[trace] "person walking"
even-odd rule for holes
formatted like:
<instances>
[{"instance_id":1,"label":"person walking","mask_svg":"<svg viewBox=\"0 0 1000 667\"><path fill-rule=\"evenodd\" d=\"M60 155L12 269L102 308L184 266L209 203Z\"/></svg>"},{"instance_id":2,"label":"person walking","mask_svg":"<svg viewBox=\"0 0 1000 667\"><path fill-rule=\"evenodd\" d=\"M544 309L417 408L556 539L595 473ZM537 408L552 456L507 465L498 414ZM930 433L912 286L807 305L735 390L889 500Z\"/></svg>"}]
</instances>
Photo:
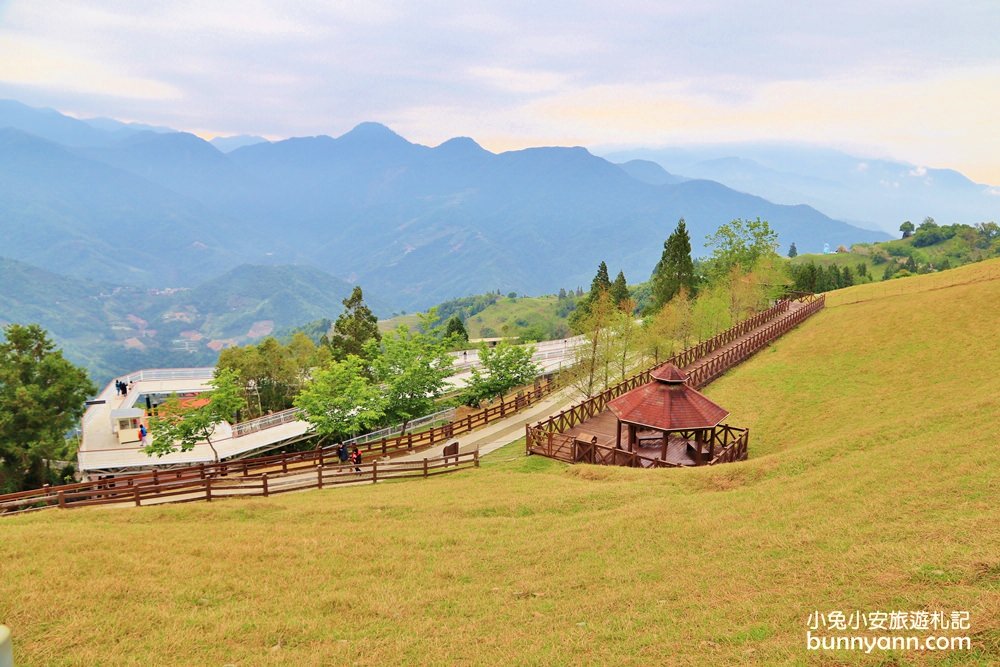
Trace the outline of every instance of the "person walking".
<instances>
[{"instance_id":1,"label":"person walking","mask_svg":"<svg viewBox=\"0 0 1000 667\"><path fill-rule=\"evenodd\" d=\"M143 446L145 446L148 444L147 441L148 430L144 424L140 423L139 430L140 440Z\"/></svg>"},{"instance_id":2,"label":"person walking","mask_svg":"<svg viewBox=\"0 0 1000 667\"><path fill-rule=\"evenodd\" d=\"M345 443L341 443L337 450L337 454L340 461L341 465L347 464L349 457L349 452L348 447Z\"/></svg>"},{"instance_id":3,"label":"person walking","mask_svg":"<svg viewBox=\"0 0 1000 667\"><path fill-rule=\"evenodd\" d=\"M355 446L350 456L351 462L355 466L354 471L359 474L362 472L362 471L360 466L362 462L362 456L357 446Z\"/></svg>"}]
</instances>

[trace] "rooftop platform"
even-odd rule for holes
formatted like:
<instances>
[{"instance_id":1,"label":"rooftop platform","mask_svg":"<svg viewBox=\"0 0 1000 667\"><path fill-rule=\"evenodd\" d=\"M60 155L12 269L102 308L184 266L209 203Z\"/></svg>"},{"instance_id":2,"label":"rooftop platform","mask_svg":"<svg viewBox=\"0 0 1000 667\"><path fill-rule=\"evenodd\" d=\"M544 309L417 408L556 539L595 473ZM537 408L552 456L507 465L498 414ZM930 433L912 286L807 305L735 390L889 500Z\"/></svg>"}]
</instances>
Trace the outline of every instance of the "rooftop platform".
<instances>
[{"instance_id":1,"label":"rooftop platform","mask_svg":"<svg viewBox=\"0 0 1000 667\"><path fill-rule=\"evenodd\" d=\"M196 394L210 390L213 368L145 369L120 378L133 384L127 396L118 395L114 382L109 383L87 409L81 421L82 435L78 458L79 471L86 476L116 473L154 467L174 467L214 461L215 457L208 443L200 443L188 452L177 452L160 457L150 456L143 452L139 442L122 442L116 429L114 415L127 408L137 408L145 415L146 408L144 395ZM309 432L309 423L300 420L283 419L281 415L271 415L235 426L221 422L210 437L221 460L266 451L304 437Z\"/></svg>"}]
</instances>

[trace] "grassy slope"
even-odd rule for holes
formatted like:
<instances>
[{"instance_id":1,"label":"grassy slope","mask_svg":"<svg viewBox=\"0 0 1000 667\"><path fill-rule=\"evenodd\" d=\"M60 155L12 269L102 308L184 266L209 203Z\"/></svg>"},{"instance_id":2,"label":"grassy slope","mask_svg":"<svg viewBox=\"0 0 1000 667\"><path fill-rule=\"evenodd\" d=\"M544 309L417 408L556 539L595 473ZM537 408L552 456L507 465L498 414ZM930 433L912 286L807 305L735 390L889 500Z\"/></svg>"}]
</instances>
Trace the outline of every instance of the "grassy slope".
<instances>
[{"instance_id":1,"label":"grassy slope","mask_svg":"<svg viewBox=\"0 0 1000 667\"><path fill-rule=\"evenodd\" d=\"M42 513L0 522L0 620L14 627L19 664L330 664L334 663L703 664L761 663L886 664L886 654L811 655L803 649L807 614L812 610L971 610L974 654L898 654L901 663L947 661L987 665L1000 659L1000 523L997 451L1000 348L995 341L1000 284L1000 262L993 261L938 274L852 288L831 295L829 308L710 388L709 395L733 411L730 422L751 427L751 461L708 469L645 471L560 465L538 457L522 458L516 445L489 457L482 470L433 480L172 507Z\"/></svg>"},{"instance_id":2,"label":"grassy slope","mask_svg":"<svg viewBox=\"0 0 1000 667\"><path fill-rule=\"evenodd\" d=\"M514 299L502 297L495 303L476 314L466 319L465 324L470 338L484 338L483 329L487 328L493 331L491 336L520 336L533 333L545 333L544 339L563 337L570 334L568 327L568 317L560 317L558 313L560 305L558 298L553 295L535 297L518 297ZM411 328L416 327L419 321L417 314L407 314L380 321L379 326L382 331L391 330L403 324Z\"/></svg>"}]
</instances>

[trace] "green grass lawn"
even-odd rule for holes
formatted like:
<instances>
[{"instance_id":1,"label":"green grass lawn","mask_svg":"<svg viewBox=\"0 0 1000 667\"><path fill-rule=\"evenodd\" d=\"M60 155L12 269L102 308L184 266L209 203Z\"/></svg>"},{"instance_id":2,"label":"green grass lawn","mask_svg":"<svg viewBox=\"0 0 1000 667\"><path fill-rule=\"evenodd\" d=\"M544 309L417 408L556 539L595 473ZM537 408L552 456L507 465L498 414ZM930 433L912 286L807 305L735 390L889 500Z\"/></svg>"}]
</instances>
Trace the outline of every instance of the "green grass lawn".
<instances>
[{"instance_id":1,"label":"green grass lawn","mask_svg":"<svg viewBox=\"0 0 1000 667\"><path fill-rule=\"evenodd\" d=\"M728 422L751 429L750 461L708 468L647 470L565 465L539 457L524 457L517 442L485 458L481 469L428 480L169 507L53 511L0 520L0 621L13 627L18 665L606 664L654 665L803 664L996 664L1000 659L1000 424L1000 346L997 341L1000 263L994 261L895 282L905 291L879 292L880 285L864 285L829 294L829 307L708 388L707 394L733 412ZM817 653L805 651L806 618L811 611L970 610L972 652Z\"/></svg>"}]
</instances>

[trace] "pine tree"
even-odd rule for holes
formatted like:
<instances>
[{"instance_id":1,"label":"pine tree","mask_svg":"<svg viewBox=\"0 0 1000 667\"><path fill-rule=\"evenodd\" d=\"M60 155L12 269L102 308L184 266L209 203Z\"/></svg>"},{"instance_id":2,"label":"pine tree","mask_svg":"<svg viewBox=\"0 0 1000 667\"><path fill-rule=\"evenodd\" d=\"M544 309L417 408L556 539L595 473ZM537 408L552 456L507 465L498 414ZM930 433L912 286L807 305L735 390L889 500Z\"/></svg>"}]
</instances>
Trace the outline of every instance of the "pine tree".
<instances>
[{"instance_id":1,"label":"pine tree","mask_svg":"<svg viewBox=\"0 0 1000 667\"><path fill-rule=\"evenodd\" d=\"M677 294L681 287L687 288L688 292L693 294L695 290L695 281L693 261L691 257L691 245L685 222L683 218L678 221L677 227L664 243L664 250L651 278L652 286L653 307L658 310Z\"/></svg>"},{"instance_id":2,"label":"pine tree","mask_svg":"<svg viewBox=\"0 0 1000 667\"><path fill-rule=\"evenodd\" d=\"M590 292L592 301L595 298L597 293L602 290L606 291L610 291L611 285L607 266L605 262L601 261L599 265L597 273L593 279Z\"/></svg>"},{"instance_id":3,"label":"pine tree","mask_svg":"<svg viewBox=\"0 0 1000 667\"><path fill-rule=\"evenodd\" d=\"M467 331L461 318L456 314L451 317L448 321L445 328L445 337L455 337L460 341L467 342L469 338Z\"/></svg>"},{"instance_id":4,"label":"pine tree","mask_svg":"<svg viewBox=\"0 0 1000 667\"><path fill-rule=\"evenodd\" d=\"M796 249L796 245L793 241L790 245L787 255L790 258L795 258L798 254L797 247Z\"/></svg>"},{"instance_id":5,"label":"pine tree","mask_svg":"<svg viewBox=\"0 0 1000 667\"><path fill-rule=\"evenodd\" d=\"M370 340L381 341L381 336L378 330L378 320L364 302L361 287L355 286L350 296L343 301L345 310L338 318L334 325L334 330L329 339L329 343L336 359L343 360L350 354L363 356L366 343Z\"/></svg>"},{"instance_id":6,"label":"pine tree","mask_svg":"<svg viewBox=\"0 0 1000 667\"><path fill-rule=\"evenodd\" d=\"M621 309L626 302L629 301L630 297L626 280L624 274L620 271L610 288L609 293L613 305Z\"/></svg>"}]
</instances>

